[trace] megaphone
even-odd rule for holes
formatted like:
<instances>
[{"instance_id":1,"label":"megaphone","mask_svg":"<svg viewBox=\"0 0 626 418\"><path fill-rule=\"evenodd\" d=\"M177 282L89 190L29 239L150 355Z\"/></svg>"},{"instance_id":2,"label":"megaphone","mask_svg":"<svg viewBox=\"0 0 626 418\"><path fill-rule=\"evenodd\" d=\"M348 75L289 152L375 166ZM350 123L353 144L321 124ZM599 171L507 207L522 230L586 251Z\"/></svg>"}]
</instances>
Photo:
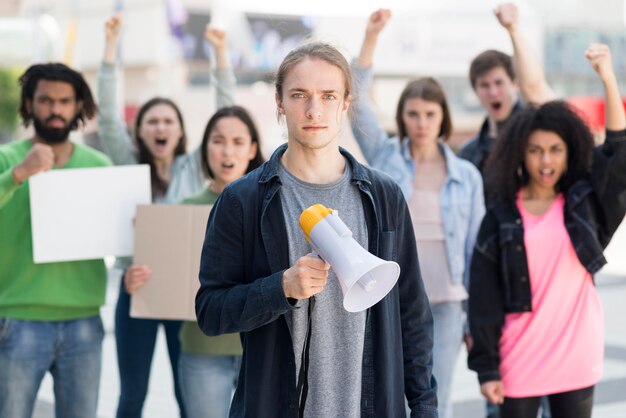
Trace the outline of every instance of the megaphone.
<instances>
[{"instance_id":1,"label":"megaphone","mask_svg":"<svg viewBox=\"0 0 626 418\"><path fill-rule=\"evenodd\" d=\"M330 264L338 279L344 296L343 301L344 309L350 312L357 312L362 311L376 304L390 292L399 278L400 268L396 262L383 260L371 254L355 241L350 230L340 218L336 212L320 204L315 204L302 212L299 222L308 242L312 245L315 252L324 260Z\"/></svg>"}]
</instances>

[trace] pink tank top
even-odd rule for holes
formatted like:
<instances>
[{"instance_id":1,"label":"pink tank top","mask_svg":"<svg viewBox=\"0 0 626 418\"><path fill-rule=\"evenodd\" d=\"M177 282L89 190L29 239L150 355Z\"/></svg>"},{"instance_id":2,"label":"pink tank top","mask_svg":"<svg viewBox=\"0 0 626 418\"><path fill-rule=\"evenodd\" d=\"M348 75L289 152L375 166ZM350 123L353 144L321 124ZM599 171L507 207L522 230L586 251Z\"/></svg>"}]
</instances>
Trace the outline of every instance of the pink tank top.
<instances>
[{"instance_id":1,"label":"pink tank top","mask_svg":"<svg viewBox=\"0 0 626 418\"><path fill-rule=\"evenodd\" d=\"M601 378L603 371L604 329L603 310L591 277L578 259L564 224L564 199L561 193L542 216L533 215L526 211L519 196L516 204L521 214L524 228L524 241L526 250L532 296L532 312L506 314L500 342L501 363L500 368L506 397L525 397L551 394L584 388L596 384Z\"/></svg>"}]
</instances>

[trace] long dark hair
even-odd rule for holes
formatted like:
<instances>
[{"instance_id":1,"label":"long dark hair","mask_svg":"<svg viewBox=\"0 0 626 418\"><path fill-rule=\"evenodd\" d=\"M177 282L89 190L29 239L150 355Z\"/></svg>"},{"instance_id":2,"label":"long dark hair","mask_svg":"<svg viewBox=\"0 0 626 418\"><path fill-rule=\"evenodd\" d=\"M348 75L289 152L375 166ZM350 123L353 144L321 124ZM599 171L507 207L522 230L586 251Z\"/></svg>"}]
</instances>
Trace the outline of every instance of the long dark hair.
<instances>
[{"instance_id":1,"label":"long dark hair","mask_svg":"<svg viewBox=\"0 0 626 418\"><path fill-rule=\"evenodd\" d=\"M205 129L202 140L201 147L202 166L205 174L208 178L213 178L213 174L210 168L207 155L208 143L212 131L219 120L226 117L235 117L245 124L251 137L251 142L257 144L255 157L249 163L246 173L247 173L259 167L265 161L261 151L260 137L257 129L249 113L242 107L236 105L221 108L211 117Z\"/></svg>"},{"instance_id":2,"label":"long dark hair","mask_svg":"<svg viewBox=\"0 0 626 418\"><path fill-rule=\"evenodd\" d=\"M149 164L150 168L153 194L160 195L164 195L167 191L168 183L158 176L154 157L150 152L140 135L140 128L146 112L155 106L163 104L171 107L176 113L182 132L181 137L174 151L174 157L178 156L186 152L186 144L187 140L182 115L180 110L174 102L169 99L161 97L155 97L143 104L140 108L137 115L135 123L135 138L138 151L138 162L141 164Z\"/></svg>"},{"instance_id":3,"label":"long dark hair","mask_svg":"<svg viewBox=\"0 0 626 418\"><path fill-rule=\"evenodd\" d=\"M27 102L32 102L37 85L40 80L57 81L65 82L71 84L75 93L76 99L81 105L77 114L70 127L72 130L77 128L79 124L84 124L86 120L91 119L97 113L97 108L88 85L82 75L78 72L61 63L49 63L45 64L38 64L30 66L19 78L19 83L22 87L19 111L23 124L26 128L33 119L32 113L27 110Z\"/></svg>"},{"instance_id":4,"label":"long dark hair","mask_svg":"<svg viewBox=\"0 0 626 418\"><path fill-rule=\"evenodd\" d=\"M539 106L530 106L516 112L507 123L499 134L496 145L487 162L486 171L488 175L486 179L488 194L492 201L512 202L520 188L528 184L529 178L524 162L528 139L533 132L539 130L552 132L559 136L565 143L567 147L567 169L558 182L556 186L557 191L565 193L575 182L587 177L591 167L594 145L593 137L588 127L578 114L567 104L561 101L552 101Z\"/></svg>"},{"instance_id":5,"label":"long dark hair","mask_svg":"<svg viewBox=\"0 0 626 418\"><path fill-rule=\"evenodd\" d=\"M407 132L403 117L404 107L407 100L415 98L419 98L431 102L437 103L442 109L443 117L439 131L438 136L445 141L449 138L452 132L452 125L450 113L446 98L443 89L437 80L431 77L425 77L409 82L402 92L398 102L396 113L396 121L398 132L398 136L402 142L407 136Z\"/></svg>"}]
</instances>

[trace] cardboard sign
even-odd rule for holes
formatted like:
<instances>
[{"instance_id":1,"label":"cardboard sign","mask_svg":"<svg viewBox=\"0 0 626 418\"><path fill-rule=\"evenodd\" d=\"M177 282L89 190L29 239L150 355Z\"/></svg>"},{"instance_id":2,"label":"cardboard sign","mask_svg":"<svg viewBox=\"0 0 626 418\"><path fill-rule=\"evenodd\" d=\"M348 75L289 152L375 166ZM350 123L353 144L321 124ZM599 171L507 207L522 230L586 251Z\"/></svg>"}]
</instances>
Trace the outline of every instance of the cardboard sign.
<instances>
[{"instance_id":1,"label":"cardboard sign","mask_svg":"<svg viewBox=\"0 0 626 418\"><path fill-rule=\"evenodd\" d=\"M212 205L143 205L138 207L135 228L135 242L134 263L148 266L151 271L151 278L132 295L130 316L140 318L168 319L196 321L195 308L195 296L199 286L199 272L200 260L207 222Z\"/></svg>"},{"instance_id":2,"label":"cardboard sign","mask_svg":"<svg viewBox=\"0 0 626 418\"><path fill-rule=\"evenodd\" d=\"M107 256L131 256L133 251L133 219L135 215L135 209L138 204L149 204L151 200L150 172L148 165L125 166L52 170L29 178L30 205L34 263L41 263L95 259Z\"/></svg>"}]
</instances>

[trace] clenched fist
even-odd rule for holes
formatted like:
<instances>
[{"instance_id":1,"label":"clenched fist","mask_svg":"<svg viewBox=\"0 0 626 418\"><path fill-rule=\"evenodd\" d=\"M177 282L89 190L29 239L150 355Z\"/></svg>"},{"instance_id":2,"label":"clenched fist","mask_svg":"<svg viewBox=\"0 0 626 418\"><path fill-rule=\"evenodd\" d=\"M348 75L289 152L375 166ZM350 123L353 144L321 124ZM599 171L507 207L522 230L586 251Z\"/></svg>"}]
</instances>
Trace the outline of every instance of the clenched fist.
<instances>
[{"instance_id":1,"label":"clenched fist","mask_svg":"<svg viewBox=\"0 0 626 418\"><path fill-rule=\"evenodd\" d=\"M330 265L313 254L309 254L298 259L293 266L286 270L283 274L283 287L286 297L297 299L306 299L317 294L322 292L326 284Z\"/></svg>"},{"instance_id":2,"label":"clenched fist","mask_svg":"<svg viewBox=\"0 0 626 418\"><path fill-rule=\"evenodd\" d=\"M215 27L209 24L206 27L205 33L204 35L206 40L217 50L222 49L227 47L227 34L226 32Z\"/></svg>"},{"instance_id":3,"label":"clenched fist","mask_svg":"<svg viewBox=\"0 0 626 418\"><path fill-rule=\"evenodd\" d=\"M609 48L607 45L598 43L591 43L585 52L585 56L603 81L609 76L613 75L613 71L611 53Z\"/></svg>"},{"instance_id":4,"label":"clenched fist","mask_svg":"<svg viewBox=\"0 0 626 418\"><path fill-rule=\"evenodd\" d=\"M106 40L115 42L118 40L123 24L123 15L120 11L106 21L105 26L105 32Z\"/></svg>"},{"instance_id":5,"label":"clenched fist","mask_svg":"<svg viewBox=\"0 0 626 418\"><path fill-rule=\"evenodd\" d=\"M40 172L50 170L53 166L55 157L52 147L48 145L40 143L34 143L22 162L15 167L13 171L13 177L19 185L32 176Z\"/></svg>"},{"instance_id":6,"label":"clenched fist","mask_svg":"<svg viewBox=\"0 0 626 418\"><path fill-rule=\"evenodd\" d=\"M518 21L518 10L516 5L512 3L505 3L500 5L494 10L494 14L495 14L499 22L506 30L510 32L517 29Z\"/></svg>"}]
</instances>

